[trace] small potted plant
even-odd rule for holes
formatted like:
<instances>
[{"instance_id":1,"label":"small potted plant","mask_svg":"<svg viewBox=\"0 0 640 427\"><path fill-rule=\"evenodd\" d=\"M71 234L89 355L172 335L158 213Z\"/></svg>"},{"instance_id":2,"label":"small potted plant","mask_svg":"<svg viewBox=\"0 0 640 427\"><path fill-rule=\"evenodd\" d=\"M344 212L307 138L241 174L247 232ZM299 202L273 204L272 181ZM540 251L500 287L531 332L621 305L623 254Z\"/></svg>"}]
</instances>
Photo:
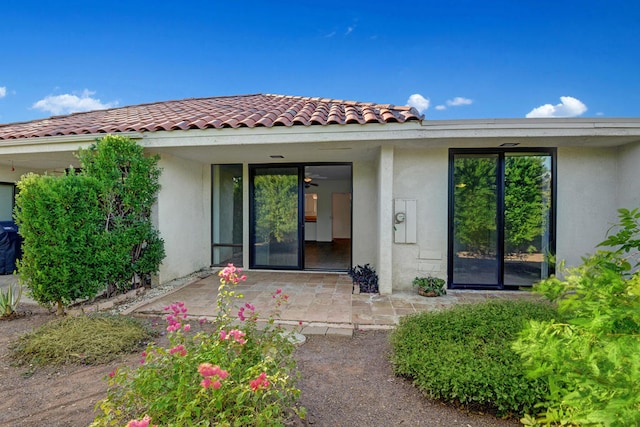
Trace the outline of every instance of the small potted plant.
<instances>
[{"instance_id":1,"label":"small potted plant","mask_svg":"<svg viewBox=\"0 0 640 427\"><path fill-rule=\"evenodd\" d=\"M431 276L425 277L417 277L413 280L412 284L418 288L418 293L423 296L432 297L440 296L446 294L445 284L445 280L437 277Z\"/></svg>"}]
</instances>

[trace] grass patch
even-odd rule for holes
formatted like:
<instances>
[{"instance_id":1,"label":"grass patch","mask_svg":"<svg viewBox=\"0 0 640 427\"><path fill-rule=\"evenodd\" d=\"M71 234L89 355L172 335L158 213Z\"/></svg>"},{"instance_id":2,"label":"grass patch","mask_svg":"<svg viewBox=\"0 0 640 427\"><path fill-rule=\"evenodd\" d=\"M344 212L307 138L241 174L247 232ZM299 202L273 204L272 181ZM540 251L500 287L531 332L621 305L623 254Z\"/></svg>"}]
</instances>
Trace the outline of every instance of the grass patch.
<instances>
[{"instance_id":1,"label":"grass patch","mask_svg":"<svg viewBox=\"0 0 640 427\"><path fill-rule=\"evenodd\" d=\"M427 312L405 317L390 337L393 350L392 361L395 373L411 379L427 396L448 402L459 403L469 408L492 412L500 416L511 415L520 415L529 410L548 393L546 382L528 379L519 356L510 347L528 319L547 320L558 317L556 310L547 304L528 301L494 301L485 303L459 306L441 312Z\"/></svg>"},{"instance_id":2,"label":"grass patch","mask_svg":"<svg viewBox=\"0 0 640 427\"><path fill-rule=\"evenodd\" d=\"M59 365L69 363L91 364L95 365L109 362L124 354L133 352L145 346L147 340L153 336L151 329L138 319L128 317L109 315L84 315L75 317L67 317L50 322L31 332L20 337L12 347L14 357L18 365L30 364L39 365Z\"/></svg>"}]
</instances>

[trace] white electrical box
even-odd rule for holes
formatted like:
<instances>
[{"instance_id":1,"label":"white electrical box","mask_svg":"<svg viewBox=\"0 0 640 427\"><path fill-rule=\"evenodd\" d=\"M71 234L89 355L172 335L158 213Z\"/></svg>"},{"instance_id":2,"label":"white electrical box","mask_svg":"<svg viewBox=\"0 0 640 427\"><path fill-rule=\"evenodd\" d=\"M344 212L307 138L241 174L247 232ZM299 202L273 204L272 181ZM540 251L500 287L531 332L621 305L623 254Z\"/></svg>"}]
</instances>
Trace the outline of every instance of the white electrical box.
<instances>
[{"instance_id":1,"label":"white electrical box","mask_svg":"<svg viewBox=\"0 0 640 427\"><path fill-rule=\"evenodd\" d=\"M417 243L417 201L413 199L395 199L394 204L394 214L393 219L394 225L394 243Z\"/></svg>"}]
</instances>

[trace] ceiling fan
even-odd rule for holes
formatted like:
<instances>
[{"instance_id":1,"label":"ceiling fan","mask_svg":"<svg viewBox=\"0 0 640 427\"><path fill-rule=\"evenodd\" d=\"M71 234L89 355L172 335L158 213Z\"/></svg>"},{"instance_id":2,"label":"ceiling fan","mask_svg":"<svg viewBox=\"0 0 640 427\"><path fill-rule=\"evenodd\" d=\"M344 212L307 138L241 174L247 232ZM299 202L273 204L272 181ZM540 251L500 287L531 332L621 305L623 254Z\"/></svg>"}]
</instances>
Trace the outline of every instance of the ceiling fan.
<instances>
[{"instance_id":1,"label":"ceiling fan","mask_svg":"<svg viewBox=\"0 0 640 427\"><path fill-rule=\"evenodd\" d=\"M304 179L304 184L305 188L309 188L312 186L316 186L317 188L318 184L313 182L312 183L313 178L309 176L305 176Z\"/></svg>"}]
</instances>

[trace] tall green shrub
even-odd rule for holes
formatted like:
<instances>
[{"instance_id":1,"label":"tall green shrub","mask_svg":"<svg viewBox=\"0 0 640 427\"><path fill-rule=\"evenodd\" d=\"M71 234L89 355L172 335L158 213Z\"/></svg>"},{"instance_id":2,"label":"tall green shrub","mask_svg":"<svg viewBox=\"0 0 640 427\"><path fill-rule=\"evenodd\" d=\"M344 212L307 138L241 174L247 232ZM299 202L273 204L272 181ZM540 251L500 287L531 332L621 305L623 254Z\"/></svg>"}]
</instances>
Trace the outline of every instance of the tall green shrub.
<instances>
[{"instance_id":1,"label":"tall green shrub","mask_svg":"<svg viewBox=\"0 0 640 427\"><path fill-rule=\"evenodd\" d=\"M539 405L544 409L536 417L528 416L521 421L528 425L636 426L640 424L640 274L637 270L640 247L640 210L619 209L620 225L618 230L598 246L606 248L584 258L581 266L567 270L564 279L552 277L535 286L534 290L544 294L557 303L565 321L531 321L514 345L514 349L521 355L531 376L547 381L550 391L547 400Z\"/></svg>"},{"instance_id":2,"label":"tall green shrub","mask_svg":"<svg viewBox=\"0 0 640 427\"><path fill-rule=\"evenodd\" d=\"M58 313L62 314L63 306L76 299L93 297L104 284L108 254L104 249L102 228L103 218L99 204L100 186L94 178L72 174L57 177L28 174L18 184L19 192L17 196L15 216L23 241L23 253L18 265L21 280L27 285L33 298L42 305L57 304Z\"/></svg>"},{"instance_id":3,"label":"tall green shrub","mask_svg":"<svg viewBox=\"0 0 640 427\"><path fill-rule=\"evenodd\" d=\"M104 229L107 243L112 253L107 278L109 294L117 290L126 290L130 288L132 280L145 285L150 285L150 275L157 272L160 264L165 255L163 242L150 222L151 208L156 201L159 188L159 178L161 171L157 165L158 157L148 157L144 155L143 148L127 137L107 135L86 149L81 149L78 154L82 167L82 173L98 181L100 188L100 204L104 218Z\"/></svg>"}]
</instances>

